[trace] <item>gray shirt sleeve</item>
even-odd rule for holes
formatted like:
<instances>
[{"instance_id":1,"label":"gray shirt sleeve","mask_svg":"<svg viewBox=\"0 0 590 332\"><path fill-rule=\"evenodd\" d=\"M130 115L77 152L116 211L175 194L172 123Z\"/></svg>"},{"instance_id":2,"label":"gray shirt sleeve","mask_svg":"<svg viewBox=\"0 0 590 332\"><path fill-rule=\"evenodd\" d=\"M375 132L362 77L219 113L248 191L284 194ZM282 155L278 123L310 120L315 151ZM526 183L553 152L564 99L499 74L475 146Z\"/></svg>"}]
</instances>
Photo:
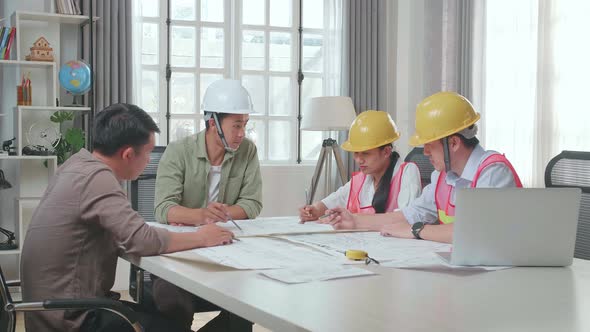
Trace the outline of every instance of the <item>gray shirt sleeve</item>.
<instances>
[{"instance_id":1,"label":"gray shirt sleeve","mask_svg":"<svg viewBox=\"0 0 590 332\"><path fill-rule=\"evenodd\" d=\"M105 169L90 175L86 184L87 188L81 191L80 204L80 214L82 219L89 223L96 222L98 227L110 233L114 241L125 253L143 256L154 255L164 253L168 246L169 236L167 230L150 227L137 212L133 210L127 198L120 185L109 171Z\"/></svg>"}]
</instances>

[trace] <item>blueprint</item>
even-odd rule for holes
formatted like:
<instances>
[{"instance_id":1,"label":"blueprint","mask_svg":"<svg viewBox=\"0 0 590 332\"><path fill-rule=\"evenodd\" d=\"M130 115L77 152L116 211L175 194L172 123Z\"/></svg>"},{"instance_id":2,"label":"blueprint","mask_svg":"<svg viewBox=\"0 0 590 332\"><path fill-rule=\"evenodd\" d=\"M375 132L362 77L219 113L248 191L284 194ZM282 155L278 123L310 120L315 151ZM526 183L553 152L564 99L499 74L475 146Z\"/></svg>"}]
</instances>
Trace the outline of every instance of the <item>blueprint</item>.
<instances>
[{"instance_id":1,"label":"blueprint","mask_svg":"<svg viewBox=\"0 0 590 332\"><path fill-rule=\"evenodd\" d=\"M277 239L263 237L255 238L242 238L230 245L195 249L170 254L166 254L166 256L198 260L201 256L218 264L240 269L272 269L283 268L314 264L320 266L327 264L342 264L347 260L341 255L335 256L303 246L296 245Z\"/></svg>"},{"instance_id":2,"label":"blueprint","mask_svg":"<svg viewBox=\"0 0 590 332\"><path fill-rule=\"evenodd\" d=\"M328 266L359 263L345 258L344 254L345 250L364 250L372 258L379 261L383 267L404 268L437 267L469 269L492 270L504 269L508 267L467 267L450 265L434 253L440 252L447 253L451 251L451 245L429 241L388 237L383 237L377 232L336 233L330 225L310 223L300 224L298 217L276 217L236 221L244 231L239 230L231 223L217 223L223 227L232 230L239 240L230 245L195 249L169 254L167 256L198 260L204 258L218 264L240 269L272 269L299 268L306 273L300 279L285 277L282 273L272 272L271 278L290 283L319 280L326 280L360 272L355 270L328 268ZM199 228L191 226L175 226L152 223L152 226L166 229L177 232L192 232ZM309 267L316 266L315 270Z\"/></svg>"},{"instance_id":3,"label":"blueprint","mask_svg":"<svg viewBox=\"0 0 590 332\"><path fill-rule=\"evenodd\" d=\"M153 227L162 228L169 230L167 231L176 232L192 232L196 231L199 227L191 226L176 226L165 224L150 222L149 225Z\"/></svg>"},{"instance_id":4,"label":"blueprint","mask_svg":"<svg viewBox=\"0 0 590 332\"><path fill-rule=\"evenodd\" d=\"M314 246L320 248L327 252L336 252L342 254L347 250L362 250L367 252L369 256L379 261L384 261L393 260L400 257L405 257L422 256L429 253L450 251L451 245L429 241L406 239L402 239L382 236L377 232L360 232L358 233L315 234L307 235L289 235L281 236L281 238L294 242Z\"/></svg>"},{"instance_id":5,"label":"blueprint","mask_svg":"<svg viewBox=\"0 0 590 332\"><path fill-rule=\"evenodd\" d=\"M217 223L221 226L230 230L238 237L243 236L266 235L274 234L297 233L330 232L334 231L331 225L309 222L302 224L299 221L299 217L273 217L271 218L261 218L249 220L238 220L234 221L242 228L242 231L231 223Z\"/></svg>"},{"instance_id":6,"label":"blueprint","mask_svg":"<svg viewBox=\"0 0 590 332\"><path fill-rule=\"evenodd\" d=\"M398 268L410 268L435 267L442 267L452 269L465 269L470 270L474 269L479 270L492 271L512 268L509 266L465 266L453 265L449 263L441 257L440 253L431 252L418 255L400 255L395 259L382 263L380 266ZM444 253L448 255L450 253L446 252Z\"/></svg>"},{"instance_id":7,"label":"blueprint","mask_svg":"<svg viewBox=\"0 0 590 332\"><path fill-rule=\"evenodd\" d=\"M259 273L265 276L290 284L317 281L322 281L334 279L373 275L376 273L370 271L347 265L330 264L320 265L315 264L313 265L307 265L290 268L274 270L266 270Z\"/></svg>"},{"instance_id":8,"label":"blueprint","mask_svg":"<svg viewBox=\"0 0 590 332\"><path fill-rule=\"evenodd\" d=\"M272 218L262 218L246 220L234 220L243 230L238 229L235 225L230 222L224 223L217 223L217 225L223 227L232 231L236 237L247 236L253 236L279 234L300 233L329 232L335 232L331 226L326 224L320 224L309 222L303 224L299 223L299 217L274 217ZM164 228L174 232L188 232L195 231L199 227L191 226L175 226L157 223L149 223L151 226Z\"/></svg>"}]
</instances>

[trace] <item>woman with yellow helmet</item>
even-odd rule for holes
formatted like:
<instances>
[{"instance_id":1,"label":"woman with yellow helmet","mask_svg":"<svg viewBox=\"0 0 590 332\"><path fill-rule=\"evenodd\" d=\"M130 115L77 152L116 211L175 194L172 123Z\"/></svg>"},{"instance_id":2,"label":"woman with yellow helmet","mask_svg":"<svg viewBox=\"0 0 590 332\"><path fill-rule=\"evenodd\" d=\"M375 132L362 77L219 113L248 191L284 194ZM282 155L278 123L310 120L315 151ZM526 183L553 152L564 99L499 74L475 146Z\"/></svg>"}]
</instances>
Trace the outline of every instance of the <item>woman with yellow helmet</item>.
<instances>
[{"instance_id":1,"label":"woman with yellow helmet","mask_svg":"<svg viewBox=\"0 0 590 332\"><path fill-rule=\"evenodd\" d=\"M422 239L451 243L455 210L454 193L455 188L489 188L522 187L520 179L512 166L505 156L497 152L483 149L476 136L478 127L474 124L481 118L470 102L464 97L454 92L440 92L426 98L417 106L416 115L415 134L409 139L412 146L424 145L424 154L429 157L435 169L431 177L431 184L425 187L422 195L408 206L396 212L378 215L372 217L353 215L342 209L337 208L327 211L331 215L320 221L332 224L336 228L354 228L361 227L380 231L385 236Z\"/></svg>"},{"instance_id":2,"label":"woman with yellow helmet","mask_svg":"<svg viewBox=\"0 0 590 332\"><path fill-rule=\"evenodd\" d=\"M394 211L396 209L407 206L410 202L420 195L421 189L420 175L417 166L413 163L398 162L400 157L398 153L394 151L392 143L398 139L400 135L395 124L387 112L368 110L358 115L350 127L348 140L342 144L342 149L354 153L354 159L360 168L360 172L355 173L349 182L342 186L338 190L322 200L299 209L301 222L317 220L326 210L338 207L344 207L352 213L374 214Z\"/></svg>"}]
</instances>

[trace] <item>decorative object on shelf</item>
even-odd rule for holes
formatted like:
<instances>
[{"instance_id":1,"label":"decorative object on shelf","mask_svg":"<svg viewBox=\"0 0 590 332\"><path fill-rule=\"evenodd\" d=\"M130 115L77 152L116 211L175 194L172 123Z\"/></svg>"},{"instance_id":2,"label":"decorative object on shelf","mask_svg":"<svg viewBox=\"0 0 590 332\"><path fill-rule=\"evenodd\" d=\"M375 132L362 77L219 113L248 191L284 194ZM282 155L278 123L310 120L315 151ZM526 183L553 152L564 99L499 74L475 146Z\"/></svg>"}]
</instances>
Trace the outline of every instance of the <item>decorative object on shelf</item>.
<instances>
[{"instance_id":1,"label":"decorative object on shelf","mask_svg":"<svg viewBox=\"0 0 590 332\"><path fill-rule=\"evenodd\" d=\"M63 64L59 72L59 82L66 91L74 96L73 105L71 106L82 106L82 104L78 98L89 91L91 86L91 71L88 65L84 61L78 60L71 60Z\"/></svg>"},{"instance_id":2,"label":"decorative object on shelf","mask_svg":"<svg viewBox=\"0 0 590 332\"><path fill-rule=\"evenodd\" d=\"M8 239L4 240L6 241L0 242L0 250L10 250L17 249L17 245L15 243L15 236L14 232L9 231L1 227L0 228L0 233L2 233ZM0 190L13 188L12 187L12 186L6 179L2 170L0 170Z\"/></svg>"},{"instance_id":3,"label":"decorative object on shelf","mask_svg":"<svg viewBox=\"0 0 590 332\"><path fill-rule=\"evenodd\" d=\"M54 62L54 57L53 50L50 46L49 42L43 37L39 37L34 43L30 50L31 51L30 55L25 56L26 61L39 61Z\"/></svg>"},{"instance_id":4,"label":"decorative object on shelf","mask_svg":"<svg viewBox=\"0 0 590 332\"><path fill-rule=\"evenodd\" d=\"M78 152L85 144L85 134L83 130L79 128L73 127L65 129L64 126L65 123L74 120L74 113L65 111L56 111L50 118L51 121L60 125L61 134L61 138L55 146L54 152L57 157L58 166L64 162L73 154Z\"/></svg>"},{"instance_id":5,"label":"decorative object on shelf","mask_svg":"<svg viewBox=\"0 0 590 332\"><path fill-rule=\"evenodd\" d=\"M0 250L14 250L18 248L18 247L15 242L16 238L15 237L15 233L1 227L0 228L0 233L2 233L8 239L4 240L6 241L0 242Z\"/></svg>"},{"instance_id":6,"label":"decorative object on shelf","mask_svg":"<svg viewBox=\"0 0 590 332\"><path fill-rule=\"evenodd\" d=\"M15 143L16 137L13 137L13 139L3 141L2 146L2 150L12 156L16 155L16 150L13 145L14 141Z\"/></svg>"},{"instance_id":7,"label":"decorative object on shelf","mask_svg":"<svg viewBox=\"0 0 590 332\"><path fill-rule=\"evenodd\" d=\"M4 189L8 189L12 188L12 186L6 179L3 170L0 169L0 190Z\"/></svg>"},{"instance_id":8,"label":"decorative object on shelf","mask_svg":"<svg viewBox=\"0 0 590 332\"><path fill-rule=\"evenodd\" d=\"M23 147L22 151L23 155L30 155L45 156L54 155L55 149L61 139L61 136L58 129L54 125L45 123L33 123L29 129L26 136L29 145Z\"/></svg>"},{"instance_id":9,"label":"decorative object on shelf","mask_svg":"<svg viewBox=\"0 0 590 332\"><path fill-rule=\"evenodd\" d=\"M32 90L30 77L30 73L28 73L25 77L24 73L22 76L21 83L22 84L17 86L17 105L32 105Z\"/></svg>"}]
</instances>

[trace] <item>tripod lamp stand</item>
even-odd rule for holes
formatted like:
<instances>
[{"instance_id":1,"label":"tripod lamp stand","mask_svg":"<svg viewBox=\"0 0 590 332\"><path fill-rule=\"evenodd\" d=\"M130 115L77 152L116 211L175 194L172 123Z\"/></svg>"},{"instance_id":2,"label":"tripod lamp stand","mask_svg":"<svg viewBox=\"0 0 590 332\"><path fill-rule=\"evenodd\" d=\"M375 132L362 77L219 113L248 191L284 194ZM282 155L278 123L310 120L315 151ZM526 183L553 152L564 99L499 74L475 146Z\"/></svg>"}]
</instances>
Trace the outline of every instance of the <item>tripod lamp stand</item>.
<instances>
[{"instance_id":1,"label":"tripod lamp stand","mask_svg":"<svg viewBox=\"0 0 590 332\"><path fill-rule=\"evenodd\" d=\"M303 110L303 115L301 129L308 131L339 131L348 130L356 115L351 97L337 96L331 96L329 97L319 97L311 98L307 108ZM323 167L327 161L330 166L331 156L333 154L337 164L339 175L343 185L346 181L347 177L341 157L341 151L336 141L332 138L328 138L323 140L322 146L319 157L309 189L309 194L306 198L306 204L312 204Z\"/></svg>"}]
</instances>

